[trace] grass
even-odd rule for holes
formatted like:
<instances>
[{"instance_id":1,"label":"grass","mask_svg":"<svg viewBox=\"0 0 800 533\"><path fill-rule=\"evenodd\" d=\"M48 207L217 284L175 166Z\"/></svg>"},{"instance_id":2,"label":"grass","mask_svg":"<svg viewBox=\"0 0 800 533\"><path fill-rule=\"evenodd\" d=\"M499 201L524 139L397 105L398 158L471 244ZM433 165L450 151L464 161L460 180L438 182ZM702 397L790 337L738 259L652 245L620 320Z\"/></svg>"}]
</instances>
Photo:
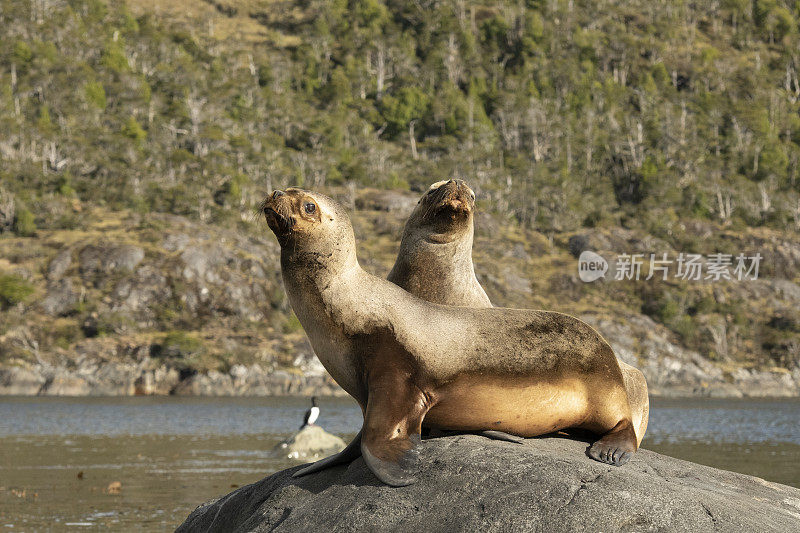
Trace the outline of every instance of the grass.
<instances>
[{"instance_id":1,"label":"grass","mask_svg":"<svg viewBox=\"0 0 800 533\"><path fill-rule=\"evenodd\" d=\"M243 0L239 1L225 0L208 1L198 0L177 0L166 2L155 0L128 0L127 5L134 16L150 14L162 20L169 20L184 26L204 29L204 37L209 37L221 43L231 39L239 43L260 43L267 42L278 47L295 47L301 43L300 36L282 32L277 26L302 20L307 16L297 6L287 12L287 3L274 0Z\"/></svg>"},{"instance_id":2,"label":"grass","mask_svg":"<svg viewBox=\"0 0 800 533\"><path fill-rule=\"evenodd\" d=\"M0 307L12 307L24 302L35 292L34 286L17 275L11 274L0 274Z\"/></svg>"}]
</instances>

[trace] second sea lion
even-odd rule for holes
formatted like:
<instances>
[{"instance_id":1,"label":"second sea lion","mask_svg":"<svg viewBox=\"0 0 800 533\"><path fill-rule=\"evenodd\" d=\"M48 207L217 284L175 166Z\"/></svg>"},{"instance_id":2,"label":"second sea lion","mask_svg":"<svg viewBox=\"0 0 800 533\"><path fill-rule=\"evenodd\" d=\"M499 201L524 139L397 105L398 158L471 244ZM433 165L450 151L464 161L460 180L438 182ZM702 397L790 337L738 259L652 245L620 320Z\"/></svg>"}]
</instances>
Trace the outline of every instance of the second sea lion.
<instances>
[{"instance_id":1,"label":"second sea lion","mask_svg":"<svg viewBox=\"0 0 800 533\"><path fill-rule=\"evenodd\" d=\"M450 180L434 183L422 197L405 224L397 259L387 279L414 294L431 302L446 305L477 307L492 307L490 300L474 273L472 254L474 228L473 219L475 195L463 180Z\"/></svg>"},{"instance_id":2,"label":"second sea lion","mask_svg":"<svg viewBox=\"0 0 800 533\"><path fill-rule=\"evenodd\" d=\"M463 180L447 180L434 183L422 197L405 224L399 252L393 268L387 279L415 295L430 302L448 305L482 308L493 306L475 275L472 258L475 194ZM649 399L646 381L641 371L623 361L619 361L632 410L633 422L638 444L642 441L649 421Z\"/></svg>"}]
</instances>

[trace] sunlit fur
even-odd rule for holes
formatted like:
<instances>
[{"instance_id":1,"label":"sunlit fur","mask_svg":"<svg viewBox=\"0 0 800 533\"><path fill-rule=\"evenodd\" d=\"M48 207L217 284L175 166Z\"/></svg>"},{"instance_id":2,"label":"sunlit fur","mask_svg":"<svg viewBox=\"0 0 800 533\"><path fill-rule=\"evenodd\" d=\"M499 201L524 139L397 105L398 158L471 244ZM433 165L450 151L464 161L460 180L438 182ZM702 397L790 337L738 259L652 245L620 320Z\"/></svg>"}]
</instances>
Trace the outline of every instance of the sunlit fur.
<instances>
[{"instance_id":1,"label":"sunlit fur","mask_svg":"<svg viewBox=\"0 0 800 533\"><path fill-rule=\"evenodd\" d=\"M583 428L601 435L588 451L592 458L617 465L625 463L637 447L623 377L611 347L592 327L574 317L554 312L498 308L477 309L439 305L418 298L390 282L365 272L357 262L353 229L343 208L328 197L299 189L287 189L283 195L271 195L262 207L281 244L281 263L283 279L289 300L315 351L328 372L361 406L365 416L360 449L370 469L384 482L396 486L414 482L413 470L423 421L433 428L468 430L495 430L527 437L573 427ZM317 202L319 212L315 220L298 212L308 199Z\"/></svg>"},{"instance_id":2,"label":"sunlit fur","mask_svg":"<svg viewBox=\"0 0 800 533\"><path fill-rule=\"evenodd\" d=\"M434 303L479 308L493 306L475 275L472 261L474 194L465 182L457 180L435 182L422 197L406 223L397 259L388 279L394 283L421 298ZM641 371L623 361L619 362L632 411L633 422L638 444L643 440L649 420L649 401L647 383Z\"/></svg>"},{"instance_id":3,"label":"sunlit fur","mask_svg":"<svg viewBox=\"0 0 800 533\"><path fill-rule=\"evenodd\" d=\"M387 279L416 295L434 303L475 307L491 307L491 302L475 276L472 260L473 227L475 194L462 180L449 180L435 183L422 197L406 222L397 259Z\"/></svg>"}]
</instances>

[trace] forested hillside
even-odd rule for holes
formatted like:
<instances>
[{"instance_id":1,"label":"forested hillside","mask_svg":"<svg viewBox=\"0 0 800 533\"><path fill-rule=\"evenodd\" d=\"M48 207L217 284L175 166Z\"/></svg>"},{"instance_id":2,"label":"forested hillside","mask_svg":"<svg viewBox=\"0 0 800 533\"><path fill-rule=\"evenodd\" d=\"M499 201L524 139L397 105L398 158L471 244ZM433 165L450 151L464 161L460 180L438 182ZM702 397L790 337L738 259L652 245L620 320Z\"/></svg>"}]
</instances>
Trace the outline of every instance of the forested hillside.
<instances>
[{"instance_id":1,"label":"forested hillside","mask_svg":"<svg viewBox=\"0 0 800 533\"><path fill-rule=\"evenodd\" d=\"M723 381L744 366L800 373L800 4L775 0L690 2L537 0L506 2L339 0L202 0L104 2L100 0L0 0L0 366L66 361L88 341L151 347L148 353L194 371L259 361L292 369L302 338L284 299L274 262L272 241L252 212L265 191L293 184L330 191L356 208L362 259L381 276L390 268L405 213L364 198L366 188L393 189L405 202L439 178L467 179L479 198L477 269L495 304L543 307L593 315L633 328L630 316L650 320L669 341L721 367ZM659 282L584 284L576 280L575 243L610 252L763 253L762 280L753 284ZM216 261L212 243L227 249L228 263L199 267L188 251L201 249ZM91 243L98 257L120 252L125 268L92 260ZM55 276L50 261L59 254L69 259ZM242 328L241 338L223 341L232 328ZM629 349L642 351L641 338Z\"/></svg>"}]
</instances>

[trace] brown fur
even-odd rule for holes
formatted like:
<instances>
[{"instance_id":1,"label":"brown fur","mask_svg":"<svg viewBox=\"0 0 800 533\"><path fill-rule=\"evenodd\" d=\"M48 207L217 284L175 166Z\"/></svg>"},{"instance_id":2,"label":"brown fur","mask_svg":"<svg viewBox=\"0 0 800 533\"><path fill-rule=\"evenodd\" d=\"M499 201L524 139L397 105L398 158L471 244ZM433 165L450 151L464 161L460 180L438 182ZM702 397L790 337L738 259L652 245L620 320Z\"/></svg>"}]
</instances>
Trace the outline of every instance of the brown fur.
<instances>
[{"instance_id":1,"label":"brown fur","mask_svg":"<svg viewBox=\"0 0 800 533\"><path fill-rule=\"evenodd\" d=\"M394 486L414 482L412 470L422 424L448 429L496 430L531 436L571 427L588 429L602 436L588 451L593 458L614 464L623 464L637 448L623 377L611 347L592 327L573 317L553 312L497 308L476 309L438 305L420 299L389 282L365 272L358 264L352 227L344 209L328 197L299 189L287 189L285 193L277 191L262 204L268 222L281 244L282 273L288 297L319 358L336 381L357 400L365 414L360 448L369 467L383 481ZM308 214L306 205L314 203L314 214ZM570 390L567 397L558 397L557 391Z\"/></svg>"},{"instance_id":2,"label":"brown fur","mask_svg":"<svg viewBox=\"0 0 800 533\"><path fill-rule=\"evenodd\" d=\"M478 307L491 307L491 302L475 276L472 260L474 193L461 179L434 183L420 200L405 225L396 262L387 279L410 292L431 302L447 305Z\"/></svg>"},{"instance_id":3,"label":"brown fur","mask_svg":"<svg viewBox=\"0 0 800 533\"><path fill-rule=\"evenodd\" d=\"M491 303L475 275L472 261L474 193L463 180L450 180L434 183L422 197L406 223L396 263L387 279L422 299L435 303L476 308L491 307ZM619 360L632 412L633 422L638 444L643 440L649 418L649 400L646 381L643 374L634 367Z\"/></svg>"}]
</instances>

